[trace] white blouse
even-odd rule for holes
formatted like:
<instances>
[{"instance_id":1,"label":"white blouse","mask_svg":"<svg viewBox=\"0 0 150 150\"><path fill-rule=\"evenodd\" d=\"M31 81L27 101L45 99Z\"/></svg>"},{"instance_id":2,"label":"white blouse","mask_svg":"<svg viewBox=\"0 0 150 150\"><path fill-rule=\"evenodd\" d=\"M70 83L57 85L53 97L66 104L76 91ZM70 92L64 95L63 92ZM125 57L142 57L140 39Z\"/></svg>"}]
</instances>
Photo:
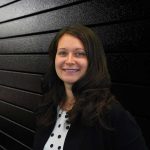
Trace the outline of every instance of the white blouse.
<instances>
[{"instance_id":1,"label":"white blouse","mask_svg":"<svg viewBox=\"0 0 150 150\"><path fill-rule=\"evenodd\" d=\"M63 110L58 107L57 112L58 112L57 115L57 120L54 128L45 145L43 150L63 150L63 148L66 136L68 132L70 127L70 123L67 122L68 118L68 116L67 112Z\"/></svg>"}]
</instances>

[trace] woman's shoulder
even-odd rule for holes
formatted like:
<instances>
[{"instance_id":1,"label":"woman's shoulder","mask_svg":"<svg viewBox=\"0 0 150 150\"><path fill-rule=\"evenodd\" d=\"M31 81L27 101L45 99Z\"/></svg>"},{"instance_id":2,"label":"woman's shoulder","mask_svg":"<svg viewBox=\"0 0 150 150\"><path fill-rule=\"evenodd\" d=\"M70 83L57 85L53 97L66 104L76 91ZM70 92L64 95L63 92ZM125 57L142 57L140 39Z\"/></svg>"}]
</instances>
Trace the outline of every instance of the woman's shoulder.
<instances>
[{"instance_id":1,"label":"woman's shoulder","mask_svg":"<svg viewBox=\"0 0 150 150\"><path fill-rule=\"evenodd\" d=\"M124 108L122 104L118 102L113 102L115 103L112 103L108 113L109 118L108 116L110 123L111 121L111 128L112 126L114 133L113 131L114 142L116 141L118 147L123 147L128 149L132 149L147 150L144 138L141 130L140 127L137 122L135 118L128 110Z\"/></svg>"},{"instance_id":2,"label":"woman's shoulder","mask_svg":"<svg viewBox=\"0 0 150 150\"><path fill-rule=\"evenodd\" d=\"M137 126L137 125L136 121L134 117L129 110L126 109L120 102L116 101L114 102L112 102L109 108L108 113L109 118L111 121L113 125L118 126L119 124L123 124L125 125L126 123L131 124Z\"/></svg>"}]
</instances>

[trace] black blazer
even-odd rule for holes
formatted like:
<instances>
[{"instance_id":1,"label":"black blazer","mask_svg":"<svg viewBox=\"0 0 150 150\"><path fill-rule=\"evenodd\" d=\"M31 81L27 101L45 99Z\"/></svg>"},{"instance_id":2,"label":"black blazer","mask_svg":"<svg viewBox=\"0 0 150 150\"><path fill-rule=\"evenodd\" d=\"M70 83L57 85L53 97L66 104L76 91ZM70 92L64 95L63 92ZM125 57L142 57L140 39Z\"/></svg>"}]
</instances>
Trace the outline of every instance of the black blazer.
<instances>
[{"instance_id":1,"label":"black blazer","mask_svg":"<svg viewBox=\"0 0 150 150\"><path fill-rule=\"evenodd\" d=\"M72 124L69 130L65 141L63 150L149 150L146 146L145 142L140 129L132 115L127 111L119 104L114 103L116 104L113 104L111 109L108 114L107 119L108 117L108 122L110 123L114 130L112 131L101 128L91 127L83 125L79 120ZM36 134L35 136L33 150L43 150L44 146L48 139L55 125L51 125L51 126L44 128L38 129Z\"/></svg>"}]
</instances>

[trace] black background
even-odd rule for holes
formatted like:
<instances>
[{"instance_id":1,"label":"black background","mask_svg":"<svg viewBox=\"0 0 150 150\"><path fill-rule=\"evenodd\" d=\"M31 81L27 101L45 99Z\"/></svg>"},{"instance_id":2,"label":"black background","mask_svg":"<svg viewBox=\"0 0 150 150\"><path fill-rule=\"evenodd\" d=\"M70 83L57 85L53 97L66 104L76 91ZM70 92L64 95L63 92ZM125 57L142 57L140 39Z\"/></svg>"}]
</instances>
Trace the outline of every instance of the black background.
<instances>
[{"instance_id":1,"label":"black background","mask_svg":"<svg viewBox=\"0 0 150 150\"><path fill-rule=\"evenodd\" d=\"M149 109L150 91L150 56L149 35L150 17L148 0L128 0L124 1L118 0L45 0L1 0L0 3L0 150L31 150L35 131L35 117L34 110L42 98L42 94L40 84L42 78L48 67L48 57L47 52L49 44L54 36L62 27L76 23L81 23L92 28L102 39L107 56L108 64L113 83L112 90L116 96L124 106L128 110L133 114L140 126L147 143L150 147L150 133L149 129L150 125L150 113Z\"/></svg>"}]
</instances>

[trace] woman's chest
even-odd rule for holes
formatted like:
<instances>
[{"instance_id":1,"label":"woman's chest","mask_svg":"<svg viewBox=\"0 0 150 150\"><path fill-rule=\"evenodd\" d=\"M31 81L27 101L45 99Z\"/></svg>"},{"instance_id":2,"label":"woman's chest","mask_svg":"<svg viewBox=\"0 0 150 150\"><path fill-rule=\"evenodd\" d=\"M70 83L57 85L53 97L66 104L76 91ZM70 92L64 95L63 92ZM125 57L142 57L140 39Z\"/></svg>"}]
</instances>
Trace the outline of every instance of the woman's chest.
<instances>
[{"instance_id":1,"label":"woman's chest","mask_svg":"<svg viewBox=\"0 0 150 150\"><path fill-rule=\"evenodd\" d=\"M83 127L72 126L69 131L66 137L64 145L64 149L62 150L71 150L69 149L74 150L102 150L106 149L104 148L105 143L103 135L103 132L101 130L97 130L93 128L87 127L81 126Z\"/></svg>"}]
</instances>

